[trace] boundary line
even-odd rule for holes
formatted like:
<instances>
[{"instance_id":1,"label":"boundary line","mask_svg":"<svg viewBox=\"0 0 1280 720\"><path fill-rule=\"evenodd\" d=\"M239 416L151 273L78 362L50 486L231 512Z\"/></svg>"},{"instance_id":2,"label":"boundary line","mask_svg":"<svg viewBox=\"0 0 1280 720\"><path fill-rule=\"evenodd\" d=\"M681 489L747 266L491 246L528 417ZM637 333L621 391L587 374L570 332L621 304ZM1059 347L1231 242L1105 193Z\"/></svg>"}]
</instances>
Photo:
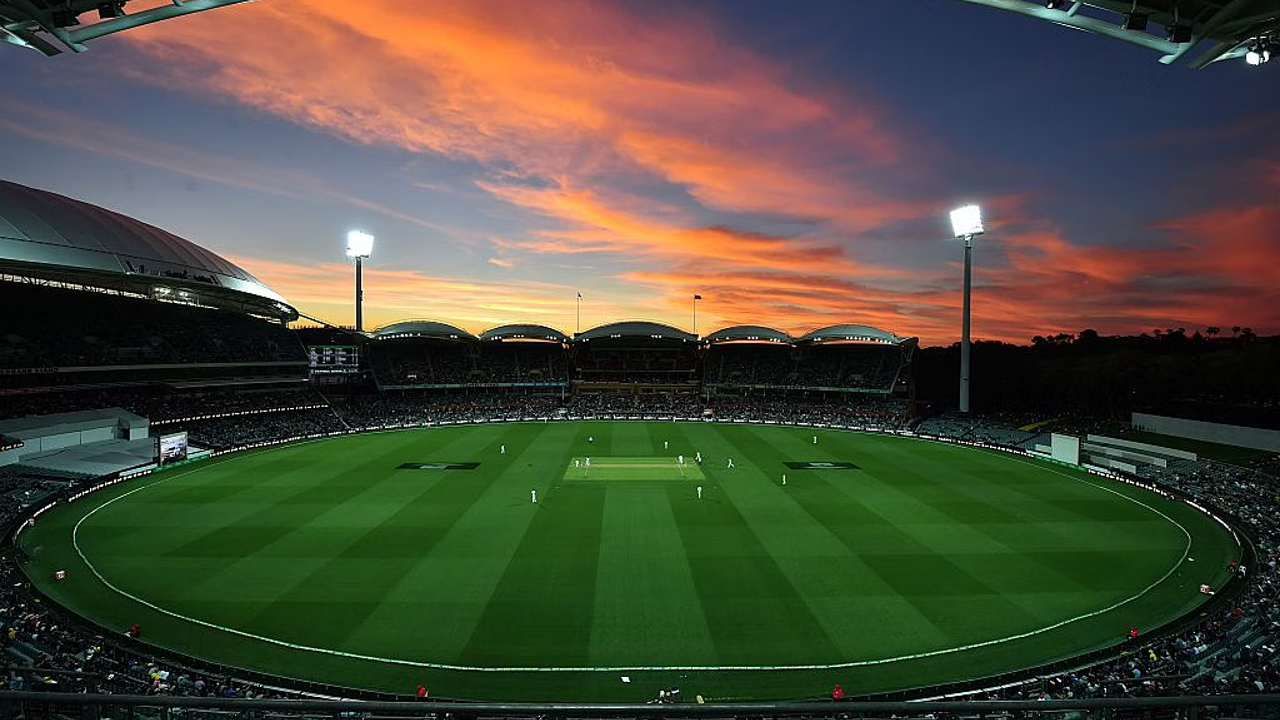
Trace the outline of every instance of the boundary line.
<instances>
[{"instance_id":1,"label":"boundary line","mask_svg":"<svg viewBox=\"0 0 1280 720\"><path fill-rule=\"evenodd\" d=\"M289 642L190 617L163 607L132 594L111 583L87 558L78 543L78 533L82 524L99 511L133 494L162 483L191 474L202 468L198 467L175 475L164 477L116 496L95 507L78 520L72 530L72 545L80 559L103 585L120 595L155 611L173 618L248 639L290 649L358 660L428 669L493 673L582 672L646 672L816 671L874 666L947 655L1011 642L1053 631L1062 627L1105 614L1141 598L1170 577L1185 563L1192 546L1192 536L1185 527L1162 511L1140 500L1085 479L1016 456L1010 458L1069 479L1081 482L1139 505L1160 516L1178 528L1186 538L1186 545L1180 558L1165 574L1135 594L1103 608L1079 615L1036 629L1003 637L947 648L891 657L832 663L786 665L732 665L718 666L696 665L646 666L473 666L383 657L324 648Z\"/></svg>"}]
</instances>

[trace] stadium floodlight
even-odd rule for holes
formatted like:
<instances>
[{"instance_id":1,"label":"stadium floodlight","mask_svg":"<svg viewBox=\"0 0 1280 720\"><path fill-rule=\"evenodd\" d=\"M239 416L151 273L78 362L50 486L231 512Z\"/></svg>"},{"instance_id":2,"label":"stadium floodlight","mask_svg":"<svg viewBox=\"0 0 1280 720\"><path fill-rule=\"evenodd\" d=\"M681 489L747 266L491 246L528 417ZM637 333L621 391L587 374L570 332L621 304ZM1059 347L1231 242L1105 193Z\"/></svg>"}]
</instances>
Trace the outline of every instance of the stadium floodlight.
<instances>
[{"instance_id":1,"label":"stadium floodlight","mask_svg":"<svg viewBox=\"0 0 1280 720\"><path fill-rule=\"evenodd\" d=\"M1260 66L1270 61L1271 57L1271 49L1262 43L1256 43L1246 52L1245 57L1246 63L1251 66Z\"/></svg>"},{"instance_id":2,"label":"stadium floodlight","mask_svg":"<svg viewBox=\"0 0 1280 720\"><path fill-rule=\"evenodd\" d=\"M362 307L363 301L362 268L363 261L371 256L374 240L374 235L358 230L350 230L347 235L346 253L348 257L355 260L355 328L357 332L363 332L363 316Z\"/></svg>"},{"instance_id":3,"label":"stadium floodlight","mask_svg":"<svg viewBox=\"0 0 1280 720\"><path fill-rule=\"evenodd\" d=\"M359 258L366 259L370 257L375 237L368 233L358 230L352 230L347 233L347 238L346 253L349 258Z\"/></svg>"},{"instance_id":4,"label":"stadium floodlight","mask_svg":"<svg viewBox=\"0 0 1280 720\"><path fill-rule=\"evenodd\" d=\"M971 204L953 210L950 214L950 218L953 230L953 236L957 238L964 238L984 233L980 206Z\"/></svg>"},{"instance_id":5,"label":"stadium floodlight","mask_svg":"<svg viewBox=\"0 0 1280 720\"><path fill-rule=\"evenodd\" d=\"M964 241L964 267L961 354L959 407L961 414L968 414L970 410L969 383L970 379L971 331L971 273L973 237L984 233L981 210L975 203L957 208L950 213L950 218L954 237Z\"/></svg>"}]
</instances>

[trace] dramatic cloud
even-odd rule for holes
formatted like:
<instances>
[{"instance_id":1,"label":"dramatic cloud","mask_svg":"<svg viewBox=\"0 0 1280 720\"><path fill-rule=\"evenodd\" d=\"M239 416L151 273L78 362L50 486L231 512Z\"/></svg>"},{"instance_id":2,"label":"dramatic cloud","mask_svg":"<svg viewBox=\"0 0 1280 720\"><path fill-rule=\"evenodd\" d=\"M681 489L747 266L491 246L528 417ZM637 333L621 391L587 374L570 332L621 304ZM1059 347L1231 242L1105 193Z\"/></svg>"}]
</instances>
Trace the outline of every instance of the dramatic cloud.
<instances>
[{"instance_id":1,"label":"dramatic cloud","mask_svg":"<svg viewBox=\"0 0 1280 720\"><path fill-rule=\"evenodd\" d=\"M546 322L547 317L568 317L574 312L574 289L549 283L485 282L456 278L434 276L414 271L365 268L366 326L375 327L410 318L440 320L476 332L510 322ZM353 304L348 294L336 294L335 290L352 288L351 266L342 263L302 264L251 257L228 258L248 269L269 286L285 290L289 299L308 313L330 322L353 323ZM424 298L430 298L431 314L423 315Z\"/></svg>"},{"instance_id":2,"label":"dramatic cloud","mask_svg":"<svg viewBox=\"0 0 1280 720\"><path fill-rule=\"evenodd\" d=\"M925 137L909 115L851 81L832 87L807 68L751 50L714 18L697 13L600 2L437 2L428 9L389 0L363 0L358 7L319 0L248 4L131 32L122 39L152 63L122 63L119 71L145 82L236 103L355 145L417 158L440 158L467 169L451 189L428 177L406 181L425 194L467 190L489 204L462 237L480 238L472 273L371 270L369 308L380 321L426 315L477 329L500 322L528 320L564 325L573 315L573 293L561 264L592 265L576 279L589 284L599 321L639 315L686 325L692 292L704 294L701 326L757 321L797 332L834 322L864 322L941 343L955 339L959 309L959 267L936 253L909 252L928 241L951 199L900 188L939 187ZM1146 227L1119 246L1073 235L1028 199L1008 196L987 203L995 220L977 270L976 334L983 337L1024 341L1033 334L1092 327L1113 333L1162 327L1245 324L1276 331L1280 211L1273 199L1213 206ZM437 231L417 209L342 192L315 179L241 168L179 148L147 145L126 141L84 149L261 192L342 202ZM336 318L349 315L344 265L283 264L266 253L242 262L300 306ZM77 143L75 131L15 119L0 128L48 142ZM1258 159L1258 187L1280 187L1280 170ZM1230 137L1261 127L1254 122L1204 132ZM1204 138L1170 134L1159 143L1188 143Z\"/></svg>"}]
</instances>

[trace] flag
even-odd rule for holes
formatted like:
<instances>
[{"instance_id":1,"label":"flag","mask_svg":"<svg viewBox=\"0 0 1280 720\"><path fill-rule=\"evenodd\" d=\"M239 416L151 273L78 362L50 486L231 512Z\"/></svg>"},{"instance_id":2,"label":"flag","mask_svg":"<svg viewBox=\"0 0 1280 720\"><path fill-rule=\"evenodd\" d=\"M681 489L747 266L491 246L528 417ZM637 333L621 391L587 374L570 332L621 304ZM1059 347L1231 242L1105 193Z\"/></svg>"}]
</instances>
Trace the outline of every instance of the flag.
<instances>
[{"instance_id":1,"label":"flag","mask_svg":"<svg viewBox=\"0 0 1280 720\"><path fill-rule=\"evenodd\" d=\"M583 297L580 291L578 292L577 293L577 299L581 300Z\"/></svg>"},{"instance_id":2,"label":"flag","mask_svg":"<svg viewBox=\"0 0 1280 720\"><path fill-rule=\"evenodd\" d=\"M696 301L701 300L703 299L701 295L699 294L694 294L692 298Z\"/></svg>"}]
</instances>

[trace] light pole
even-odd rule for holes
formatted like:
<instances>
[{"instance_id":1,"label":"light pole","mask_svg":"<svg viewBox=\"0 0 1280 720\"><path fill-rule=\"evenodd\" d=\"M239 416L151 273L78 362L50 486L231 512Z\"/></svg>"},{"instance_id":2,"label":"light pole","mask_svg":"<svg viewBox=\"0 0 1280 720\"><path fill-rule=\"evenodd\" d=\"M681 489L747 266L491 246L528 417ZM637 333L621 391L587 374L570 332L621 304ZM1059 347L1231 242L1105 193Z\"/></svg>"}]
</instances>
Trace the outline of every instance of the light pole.
<instances>
[{"instance_id":1,"label":"light pole","mask_svg":"<svg viewBox=\"0 0 1280 720\"><path fill-rule=\"evenodd\" d=\"M954 237L964 241L964 268L962 325L959 406L960 412L967 415L970 411L971 299L971 257L974 237L984 232L980 207L976 205L967 205L951 211L950 216Z\"/></svg>"},{"instance_id":2,"label":"light pole","mask_svg":"<svg viewBox=\"0 0 1280 720\"><path fill-rule=\"evenodd\" d=\"M347 235L346 253L348 257L355 260L355 328L357 332L363 332L363 317L362 306L363 302L362 269L363 260L370 258L374 240L373 235L357 230L350 230Z\"/></svg>"},{"instance_id":3,"label":"light pole","mask_svg":"<svg viewBox=\"0 0 1280 720\"><path fill-rule=\"evenodd\" d=\"M581 333L581 306L583 297L580 291L578 291L576 297L576 315L575 336Z\"/></svg>"}]
</instances>

